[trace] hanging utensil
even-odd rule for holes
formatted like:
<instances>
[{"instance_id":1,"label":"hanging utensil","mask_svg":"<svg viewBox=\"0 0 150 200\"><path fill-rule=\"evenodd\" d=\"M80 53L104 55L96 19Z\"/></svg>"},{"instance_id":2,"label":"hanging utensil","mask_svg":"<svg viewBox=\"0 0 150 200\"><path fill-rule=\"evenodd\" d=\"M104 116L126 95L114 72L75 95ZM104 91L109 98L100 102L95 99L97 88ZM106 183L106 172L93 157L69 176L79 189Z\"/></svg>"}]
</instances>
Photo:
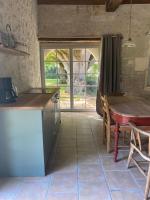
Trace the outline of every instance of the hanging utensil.
<instances>
[{"instance_id":1,"label":"hanging utensil","mask_svg":"<svg viewBox=\"0 0 150 200\"><path fill-rule=\"evenodd\" d=\"M6 27L7 34L8 40L8 47L11 48L15 48L16 46L16 41L12 33L11 32L11 28L10 24L7 24Z\"/></svg>"}]
</instances>

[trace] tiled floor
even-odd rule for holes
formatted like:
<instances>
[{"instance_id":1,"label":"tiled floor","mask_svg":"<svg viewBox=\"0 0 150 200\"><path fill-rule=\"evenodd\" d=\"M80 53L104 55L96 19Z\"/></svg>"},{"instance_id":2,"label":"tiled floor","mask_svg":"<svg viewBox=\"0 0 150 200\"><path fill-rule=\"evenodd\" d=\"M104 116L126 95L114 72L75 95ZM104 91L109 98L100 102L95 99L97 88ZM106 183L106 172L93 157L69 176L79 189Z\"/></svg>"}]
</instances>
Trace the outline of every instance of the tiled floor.
<instances>
[{"instance_id":1,"label":"tiled floor","mask_svg":"<svg viewBox=\"0 0 150 200\"><path fill-rule=\"evenodd\" d=\"M0 200L143 200L143 192L145 180L137 170L135 167L129 170L126 169L126 158L127 152L124 151L120 152L119 156L122 160L114 164L112 154L107 154L105 148L102 143L102 122L95 113L62 113L62 123L53 159L49 163L49 174L45 177L41 177L10 178L0 179Z\"/></svg>"}]
</instances>

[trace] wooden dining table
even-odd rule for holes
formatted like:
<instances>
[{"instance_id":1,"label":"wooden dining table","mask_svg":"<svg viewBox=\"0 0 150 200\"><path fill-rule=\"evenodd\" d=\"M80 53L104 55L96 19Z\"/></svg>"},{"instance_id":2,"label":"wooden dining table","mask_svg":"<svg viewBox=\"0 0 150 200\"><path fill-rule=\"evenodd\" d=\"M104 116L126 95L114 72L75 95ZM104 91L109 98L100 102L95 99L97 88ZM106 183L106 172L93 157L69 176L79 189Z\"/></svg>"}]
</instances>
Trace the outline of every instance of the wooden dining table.
<instances>
[{"instance_id":1,"label":"wooden dining table","mask_svg":"<svg viewBox=\"0 0 150 200\"><path fill-rule=\"evenodd\" d=\"M129 122L133 122L134 123L138 126L150 126L150 98L141 97L133 96L112 96L108 98L108 100L111 116L115 123L115 130L114 135L115 139L114 152L114 159L115 163L117 161L118 151L119 130L119 127L122 125L128 125Z\"/></svg>"}]
</instances>

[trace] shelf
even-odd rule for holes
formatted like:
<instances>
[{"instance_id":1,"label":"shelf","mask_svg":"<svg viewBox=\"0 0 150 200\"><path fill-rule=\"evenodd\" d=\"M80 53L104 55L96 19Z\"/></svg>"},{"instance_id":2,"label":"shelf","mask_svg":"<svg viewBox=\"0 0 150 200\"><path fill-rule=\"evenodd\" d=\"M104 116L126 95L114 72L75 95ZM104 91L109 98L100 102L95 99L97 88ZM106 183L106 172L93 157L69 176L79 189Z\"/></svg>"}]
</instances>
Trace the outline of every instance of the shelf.
<instances>
[{"instance_id":1,"label":"shelf","mask_svg":"<svg viewBox=\"0 0 150 200\"><path fill-rule=\"evenodd\" d=\"M29 53L19 50L11 48L3 47L5 46L0 46L0 52L7 53L15 55L22 56L31 55Z\"/></svg>"}]
</instances>

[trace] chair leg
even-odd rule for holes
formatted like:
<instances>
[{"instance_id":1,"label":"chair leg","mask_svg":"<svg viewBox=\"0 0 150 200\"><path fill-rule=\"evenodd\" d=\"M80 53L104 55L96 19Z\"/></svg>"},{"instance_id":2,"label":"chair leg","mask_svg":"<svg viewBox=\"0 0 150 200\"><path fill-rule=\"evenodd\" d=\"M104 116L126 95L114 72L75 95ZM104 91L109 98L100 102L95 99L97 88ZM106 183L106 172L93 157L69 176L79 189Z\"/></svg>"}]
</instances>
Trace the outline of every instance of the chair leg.
<instances>
[{"instance_id":1,"label":"chair leg","mask_svg":"<svg viewBox=\"0 0 150 200\"><path fill-rule=\"evenodd\" d=\"M114 162L117 162L118 151L118 147L119 133L119 125L120 124L116 123L115 134L114 132L115 136L115 141L114 154Z\"/></svg>"},{"instance_id":2,"label":"chair leg","mask_svg":"<svg viewBox=\"0 0 150 200\"><path fill-rule=\"evenodd\" d=\"M149 166L147 176L146 184L144 196L144 200L147 200L148 198L149 191L150 187L150 163Z\"/></svg>"},{"instance_id":3,"label":"chair leg","mask_svg":"<svg viewBox=\"0 0 150 200\"><path fill-rule=\"evenodd\" d=\"M129 168L129 167L132 157L134 150L132 146L131 144L129 154L127 162L127 168Z\"/></svg>"},{"instance_id":4,"label":"chair leg","mask_svg":"<svg viewBox=\"0 0 150 200\"><path fill-rule=\"evenodd\" d=\"M105 127L107 128L106 131L107 145L107 153L110 153L110 141L111 135L110 128L109 127Z\"/></svg>"},{"instance_id":5,"label":"chair leg","mask_svg":"<svg viewBox=\"0 0 150 200\"><path fill-rule=\"evenodd\" d=\"M103 123L103 144L106 144L106 128L104 120Z\"/></svg>"}]
</instances>

